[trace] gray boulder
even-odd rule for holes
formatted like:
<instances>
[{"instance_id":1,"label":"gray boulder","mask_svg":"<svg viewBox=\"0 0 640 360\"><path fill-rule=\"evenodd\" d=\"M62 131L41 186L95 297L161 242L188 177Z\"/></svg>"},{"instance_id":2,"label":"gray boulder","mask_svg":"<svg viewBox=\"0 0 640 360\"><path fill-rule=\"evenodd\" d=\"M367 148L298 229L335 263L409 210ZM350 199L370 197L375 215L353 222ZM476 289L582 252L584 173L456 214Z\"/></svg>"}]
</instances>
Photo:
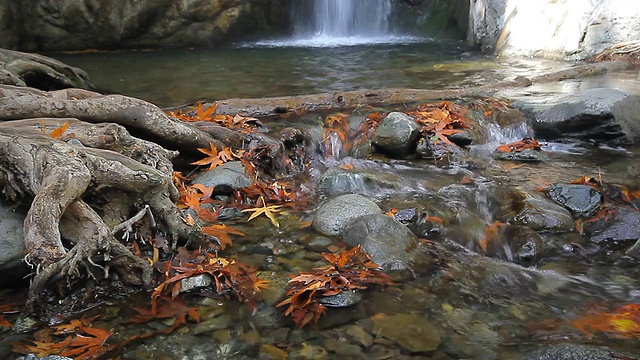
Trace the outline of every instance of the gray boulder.
<instances>
[{"instance_id":1,"label":"gray boulder","mask_svg":"<svg viewBox=\"0 0 640 360\"><path fill-rule=\"evenodd\" d=\"M389 189L398 188L399 178L397 175L361 170L347 170L336 167L328 170L321 176L317 188L324 194L328 196L346 194L350 193L355 194L359 194L367 196L375 195L384 189Z\"/></svg>"},{"instance_id":2,"label":"gray boulder","mask_svg":"<svg viewBox=\"0 0 640 360\"><path fill-rule=\"evenodd\" d=\"M416 150L415 149L419 135L419 126L412 117L400 112L391 112L384 118L372 140L372 143L386 153L392 156L401 157Z\"/></svg>"},{"instance_id":3,"label":"gray boulder","mask_svg":"<svg viewBox=\"0 0 640 360\"><path fill-rule=\"evenodd\" d=\"M347 224L355 219L365 215L382 213L382 210L372 201L362 195L352 194L345 194L324 202L318 209L313 220L313 225L314 229L324 235L333 236L340 234Z\"/></svg>"},{"instance_id":4,"label":"gray boulder","mask_svg":"<svg viewBox=\"0 0 640 360\"><path fill-rule=\"evenodd\" d=\"M193 184L201 184L207 187L212 187L210 186L221 188L225 187L231 191L251 186L251 179L245 174L245 170L241 162L237 161L232 162L229 162L201 174L192 181ZM215 194L217 189L213 189Z\"/></svg>"},{"instance_id":5,"label":"gray boulder","mask_svg":"<svg viewBox=\"0 0 640 360\"><path fill-rule=\"evenodd\" d=\"M407 269L412 261L413 253L409 250L414 248L417 242L417 237L404 225L395 219L384 214L373 214L360 217L348 224L342 232L342 240L350 246L361 245L363 251L370 255L371 259L385 270L403 270Z\"/></svg>"},{"instance_id":6,"label":"gray boulder","mask_svg":"<svg viewBox=\"0 0 640 360\"><path fill-rule=\"evenodd\" d=\"M602 141L615 145L637 143L640 139L640 98L615 89L597 88L583 91L559 98L551 107L534 112L534 118L531 124L537 136L547 139L573 139Z\"/></svg>"}]
</instances>

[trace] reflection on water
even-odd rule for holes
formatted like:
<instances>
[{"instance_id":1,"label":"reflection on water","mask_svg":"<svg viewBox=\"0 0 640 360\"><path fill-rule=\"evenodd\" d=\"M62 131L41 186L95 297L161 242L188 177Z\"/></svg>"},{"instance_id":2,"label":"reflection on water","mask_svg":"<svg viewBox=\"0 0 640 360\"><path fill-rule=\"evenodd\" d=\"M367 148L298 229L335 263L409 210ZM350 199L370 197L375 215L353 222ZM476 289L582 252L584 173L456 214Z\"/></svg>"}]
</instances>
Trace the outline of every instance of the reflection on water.
<instances>
[{"instance_id":1,"label":"reflection on water","mask_svg":"<svg viewBox=\"0 0 640 360\"><path fill-rule=\"evenodd\" d=\"M415 43L403 43L362 46L309 48L260 46L256 47L243 46L213 49L151 51L74 54L52 54L53 57L87 71L99 90L120 93L141 98L162 106L173 106L198 100L212 100L239 97L283 96L371 88L399 87L433 89L480 85L520 75L533 75L541 72L563 67L567 64L552 61L523 59L497 60L492 57L472 52L462 43L426 41Z\"/></svg>"}]
</instances>

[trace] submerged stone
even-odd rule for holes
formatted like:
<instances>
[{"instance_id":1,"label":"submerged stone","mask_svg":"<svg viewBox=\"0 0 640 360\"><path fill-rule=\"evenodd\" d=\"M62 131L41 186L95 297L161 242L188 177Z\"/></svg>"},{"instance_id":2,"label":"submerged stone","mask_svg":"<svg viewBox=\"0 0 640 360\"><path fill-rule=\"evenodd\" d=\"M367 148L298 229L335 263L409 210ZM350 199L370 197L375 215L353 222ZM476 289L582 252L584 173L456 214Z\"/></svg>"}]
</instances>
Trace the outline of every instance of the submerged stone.
<instances>
[{"instance_id":1,"label":"submerged stone","mask_svg":"<svg viewBox=\"0 0 640 360\"><path fill-rule=\"evenodd\" d=\"M503 152L497 151L494 153L494 157L496 160L511 161L534 162L541 162L547 160L547 156L545 155L543 151L539 151L528 149L524 149L526 150L515 152Z\"/></svg>"},{"instance_id":2,"label":"submerged stone","mask_svg":"<svg viewBox=\"0 0 640 360\"><path fill-rule=\"evenodd\" d=\"M352 193L368 196L374 195L386 188L397 188L400 181L399 176L391 176L391 174L383 174L364 171L348 170L337 168L331 168L322 175L316 188L328 196Z\"/></svg>"},{"instance_id":3,"label":"submerged stone","mask_svg":"<svg viewBox=\"0 0 640 360\"><path fill-rule=\"evenodd\" d=\"M441 339L441 335L439 329L421 315L403 313L399 314L389 315L381 314L372 318L373 324L372 332L377 335L393 341L412 353L421 353L434 351L440 345Z\"/></svg>"},{"instance_id":4,"label":"submerged stone","mask_svg":"<svg viewBox=\"0 0 640 360\"><path fill-rule=\"evenodd\" d=\"M570 212L566 208L547 199L541 199L524 192L517 191L510 194L511 200L509 206L509 211L505 216L510 224L520 225L525 226L535 231L562 232L567 232L573 230L574 226L574 222Z\"/></svg>"},{"instance_id":5,"label":"submerged stone","mask_svg":"<svg viewBox=\"0 0 640 360\"><path fill-rule=\"evenodd\" d=\"M603 346L598 346L574 344L557 344L545 347L542 349L532 352L525 357L525 360L604 360L627 359L639 359L640 357L629 353L614 351L616 350Z\"/></svg>"}]
</instances>

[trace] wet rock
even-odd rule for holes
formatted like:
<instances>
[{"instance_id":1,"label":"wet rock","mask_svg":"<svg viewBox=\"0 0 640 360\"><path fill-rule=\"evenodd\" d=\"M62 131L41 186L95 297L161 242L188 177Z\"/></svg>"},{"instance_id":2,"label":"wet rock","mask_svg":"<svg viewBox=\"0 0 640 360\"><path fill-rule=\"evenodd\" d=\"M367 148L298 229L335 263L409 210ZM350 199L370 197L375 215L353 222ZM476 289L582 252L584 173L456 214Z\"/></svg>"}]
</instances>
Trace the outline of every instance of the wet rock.
<instances>
[{"instance_id":1,"label":"wet rock","mask_svg":"<svg viewBox=\"0 0 640 360\"><path fill-rule=\"evenodd\" d=\"M548 139L564 139L571 138L575 139L603 141L615 145L634 143L640 140L640 122L636 116L640 111L640 98L615 89L603 88L597 88L581 91L556 100L557 104L535 113L535 118L531 124L536 135Z\"/></svg>"},{"instance_id":2,"label":"wet rock","mask_svg":"<svg viewBox=\"0 0 640 360\"><path fill-rule=\"evenodd\" d=\"M312 345L306 342L302 344L302 349L293 350L289 355L289 359L304 360L308 359L309 360L321 360L327 358L328 354L326 350L322 347L317 345Z\"/></svg>"},{"instance_id":3,"label":"wet rock","mask_svg":"<svg viewBox=\"0 0 640 360\"><path fill-rule=\"evenodd\" d=\"M626 359L639 359L640 357L632 354L617 351L608 347L587 345L571 344L558 344L545 347L542 349L532 352L525 357L525 360L603 360Z\"/></svg>"},{"instance_id":4,"label":"wet rock","mask_svg":"<svg viewBox=\"0 0 640 360\"><path fill-rule=\"evenodd\" d=\"M504 152L496 151L493 156L497 160L510 161L533 162L541 162L547 160L548 158L543 151L534 150L530 149L526 149L522 151L512 152Z\"/></svg>"},{"instance_id":5,"label":"wet rock","mask_svg":"<svg viewBox=\"0 0 640 360\"><path fill-rule=\"evenodd\" d=\"M444 231L444 224L433 220L433 218L429 217L427 212L416 212L411 218L409 222L404 222L411 232L412 231L418 238L430 239L432 240L438 238Z\"/></svg>"},{"instance_id":6,"label":"wet rock","mask_svg":"<svg viewBox=\"0 0 640 360\"><path fill-rule=\"evenodd\" d=\"M312 251L319 252L327 251L327 247L333 244L333 240L323 236L317 236L306 245L307 248Z\"/></svg>"},{"instance_id":7,"label":"wet rock","mask_svg":"<svg viewBox=\"0 0 640 360\"><path fill-rule=\"evenodd\" d=\"M384 119L378 128L376 133L372 139L372 143L386 153L395 157L401 157L414 151L419 134L419 127L412 117L400 112L390 112Z\"/></svg>"},{"instance_id":8,"label":"wet rock","mask_svg":"<svg viewBox=\"0 0 640 360\"><path fill-rule=\"evenodd\" d=\"M523 264L528 264L537 259L544 249L544 244L539 234L527 227L516 225L506 225L499 228L498 239L492 240L488 243L486 253L488 256L500 258L512 262Z\"/></svg>"},{"instance_id":9,"label":"wet rock","mask_svg":"<svg viewBox=\"0 0 640 360\"><path fill-rule=\"evenodd\" d=\"M373 343L373 338L365 329L360 326L356 325L351 325L346 328L345 333L348 337L351 340L357 344L366 347L370 347Z\"/></svg>"},{"instance_id":10,"label":"wet rock","mask_svg":"<svg viewBox=\"0 0 640 360\"><path fill-rule=\"evenodd\" d=\"M284 360L288 359L288 352L285 351L271 344L264 344L260 346L260 359Z\"/></svg>"},{"instance_id":11,"label":"wet rock","mask_svg":"<svg viewBox=\"0 0 640 360\"><path fill-rule=\"evenodd\" d=\"M439 160L453 157L463 155L459 147L444 142L440 140L429 138L423 138L425 137L419 139L416 148L416 154L419 158Z\"/></svg>"},{"instance_id":12,"label":"wet rock","mask_svg":"<svg viewBox=\"0 0 640 360\"><path fill-rule=\"evenodd\" d=\"M467 146L477 142L477 138L476 134L471 131L467 129L447 136L448 139L455 144L461 147Z\"/></svg>"},{"instance_id":13,"label":"wet rock","mask_svg":"<svg viewBox=\"0 0 640 360\"><path fill-rule=\"evenodd\" d=\"M3 234L0 238L0 270L3 274L3 278L0 283L8 286L11 282L19 280L28 273L28 267L22 260L25 251L23 223L27 213L14 205L8 204L4 200L0 200L0 234Z\"/></svg>"},{"instance_id":14,"label":"wet rock","mask_svg":"<svg viewBox=\"0 0 640 360\"><path fill-rule=\"evenodd\" d=\"M234 161L232 162L228 162L211 170L205 172L194 179L193 178L192 184L201 184L207 187L214 186L214 195L229 195L235 190L247 187L251 185L251 179L245 174L245 170L240 161ZM224 188L230 189L224 194L218 190Z\"/></svg>"},{"instance_id":15,"label":"wet rock","mask_svg":"<svg viewBox=\"0 0 640 360\"><path fill-rule=\"evenodd\" d=\"M229 220L234 219L239 219L244 217L246 215L240 209L233 207L224 207L226 208L221 208L218 213L217 219L221 221Z\"/></svg>"},{"instance_id":16,"label":"wet rock","mask_svg":"<svg viewBox=\"0 0 640 360\"><path fill-rule=\"evenodd\" d=\"M343 229L342 234L342 240L350 246L361 245L363 251L370 255L372 260L386 270L404 270L408 268L413 256L411 250L415 247L417 240L416 236L405 226L393 218L383 214L373 214L360 217L354 220Z\"/></svg>"},{"instance_id":17,"label":"wet rock","mask_svg":"<svg viewBox=\"0 0 640 360\"><path fill-rule=\"evenodd\" d=\"M348 307L356 304L362 300L362 293L358 291L343 291L335 295L324 297L319 298L318 302L322 305L330 307Z\"/></svg>"},{"instance_id":18,"label":"wet rock","mask_svg":"<svg viewBox=\"0 0 640 360\"><path fill-rule=\"evenodd\" d=\"M316 188L328 196L352 193L353 194L360 194L366 196L371 196L377 194L383 189L388 188L398 188L399 177L395 176L389 179L390 175L385 178L383 174L364 171L345 170L340 168L331 168L322 175Z\"/></svg>"},{"instance_id":19,"label":"wet rock","mask_svg":"<svg viewBox=\"0 0 640 360\"><path fill-rule=\"evenodd\" d=\"M323 346L331 352L342 357L346 359L352 359L356 360L358 359L367 360L371 357L366 356L363 352L361 347L357 345L346 342L344 338L338 339L333 338L329 338L324 341Z\"/></svg>"},{"instance_id":20,"label":"wet rock","mask_svg":"<svg viewBox=\"0 0 640 360\"><path fill-rule=\"evenodd\" d=\"M373 324L372 332L377 335L386 338L395 342L407 350L414 353L421 353L434 351L440 345L441 339L440 331L430 322L422 316L414 314L406 314L401 314L388 315L382 314L372 318Z\"/></svg>"},{"instance_id":21,"label":"wet rock","mask_svg":"<svg viewBox=\"0 0 640 360\"><path fill-rule=\"evenodd\" d=\"M558 184L553 184L546 190L549 197L557 203L567 208L574 216L583 217L590 217L597 211L603 200L603 198L599 191L592 187L587 185L556 183Z\"/></svg>"},{"instance_id":22,"label":"wet rock","mask_svg":"<svg viewBox=\"0 0 640 360\"><path fill-rule=\"evenodd\" d=\"M624 243L636 241L640 240L640 212L624 206L620 206L614 210L612 216L602 217L592 222L585 222L583 229L588 236L590 241L597 243L606 243L611 246L615 243Z\"/></svg>"},{"instance_id":23,"label":"wet rock","mask_svg":"<svg viewBox=\"0 0 640 360\"><path fill-rule=\"evenodd\" d=\"M197 274L199 275L192 276L181 280L180 289L180 293L188 292L207 287L212 284L213 280L212 276L208 274Z\"/></svg>"},{"instance_id":24,"label":"wet rock","mask_svg":"<svg viewBox=\"0 0 640 360\"><path fill-rule=\"evenodd\" d=\"M509 209L505 216L508 223L512 224L525 226L535 231L562 232L567 232L573 230L574 226L574 222L570 212L566 208L555 203L547 199L542 199L524 192L517 191L510 194Z\"/></svg>"},{"instance_id":25,"label":"wet rock","mask_svg":"<svg viewBox=\"0 0 640 360\"><path fill-rule=\"evenodd\" d=\"M329 200L320 205L315 215L312 223L315 230L324 235L333 236L340 234L347 224L360 216L379 213L383 211L372 201L362 195L352 194L345 194Z\"/></svg>"},{"instance_id":26,"label":"wet rock","mask_svg":"<svg viewBox=\"0 0 640 360\"><path fill-rule=\"evenodd\" d=\"M232 325L234 321L231 319L230 315L225 314L199 323L194 327L193 331L196 335L204 333L211 332L218 330L225 329Z\"/></svg>"}]
</instances>

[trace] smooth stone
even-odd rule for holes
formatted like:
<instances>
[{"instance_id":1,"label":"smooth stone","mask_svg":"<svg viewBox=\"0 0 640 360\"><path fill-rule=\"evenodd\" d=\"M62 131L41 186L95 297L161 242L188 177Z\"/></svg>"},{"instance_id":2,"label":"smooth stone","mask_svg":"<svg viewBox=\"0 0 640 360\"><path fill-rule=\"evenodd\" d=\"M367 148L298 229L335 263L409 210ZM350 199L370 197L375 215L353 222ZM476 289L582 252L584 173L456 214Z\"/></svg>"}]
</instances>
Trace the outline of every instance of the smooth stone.
<instances>
[{"instance_id":1,"label":"smooth stone","mask_svg":"<svg viewBox=\"0 0 640 360\"><path fill-rule=\"evenodd\" d=\"M510 224L513 224L525 226L535 231L562 232L572 231L575 225L570 212L564 207L547 199L541 199L521 191L517 191L511 194L510 212L505 216Z\"/></svg>"},{"instance_id":2,"label":"smooth stone","mask_svg":"<svg viewBox=\"0 0 640 360\"><path fill-rule=\"evenodd\" d=\"M586 185L572 184L556 183L547 188L546 193L552 200L568 209L575 216L586 217L590 217L597 211L603 200L602 196L598 190L590 186Z\"/></svg>"},{"instance_id":3,"label":"smooth stone","mask_svg":"<svg viewBox=\"0 0 640 360\"><path fill-rule=\"evenodd\" d=\"M359 217L346 226L342 233L342 240L350 246L361 245L363 251L370 255L371 260L379 265L385 270L403 270L408 269L413 258L413 254L410 250L414 248L417 242L417 237L404 225L393 218L384 214L372 214Z\"/></svg>"},{"instance_id":4,"label":"smooth stone","mask_svg":"<svg viewBox=\"0 0 640 360\"><path fill-rule=\"evenodd\" d=\"M440 331L430 322L421 315L403 313L391 315L382 314L372 317L373 325L373 333L393 341L412 353L416 353L431 352L438 348L441 342L441 336Z\"/></svg>"},{"instance_id":5,"label":"smooth stone","mask_svg":"<svg viewBox=\"0 0 640 360\"><path fill-rule=\"evenodd\" d=\"M235 190L251 186L251 179L245 174L245 170L241 162L237 161L231 161L223 164L211 170L205 172L193 179L192 184L201 184L207 187L214 187L214 192L216 188L228 187L231 192Z\"/></svg>"},{"instance_id":6,"label":"smooth stone","mask_svg":"<svg viewBox=\"0 0 640 360\"><path fill-rule=\"evenodd\" d=\"M346 225L358 217L371 214L382 213L382 210L371 200L361 195L353 194L345 194L326 201L320 205L315 215L312 223L315 230L324 235L333 236L340 234Z\"/></svg>"},{"instance_id":7,"label":"smooth stone","mask_svg":"<svg viewBox=\"0 0 640 360\"><path fill-rule=\"evenodd\" d=\"M193 331L196 335L204 333L211 332L218 330L226 329L227 328L234 323L230 316L226 314L222 315L209 320L200 322L195 326Z\"/></svg>"},{"instance_id":8,"label":"smooth stone","mask_svg":"<svg viewBox=\"0 0 640 360\"><path fill-rule=\"evenodd\" d=\"M414 151L419 134L418 130L419 126L411 116L400 112L390 112L383 120L372 139L372 143L378 148L382 149L386 153L395 157L401 157Z\"/></svg>"}]
</instances>

